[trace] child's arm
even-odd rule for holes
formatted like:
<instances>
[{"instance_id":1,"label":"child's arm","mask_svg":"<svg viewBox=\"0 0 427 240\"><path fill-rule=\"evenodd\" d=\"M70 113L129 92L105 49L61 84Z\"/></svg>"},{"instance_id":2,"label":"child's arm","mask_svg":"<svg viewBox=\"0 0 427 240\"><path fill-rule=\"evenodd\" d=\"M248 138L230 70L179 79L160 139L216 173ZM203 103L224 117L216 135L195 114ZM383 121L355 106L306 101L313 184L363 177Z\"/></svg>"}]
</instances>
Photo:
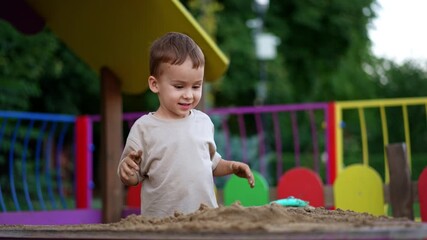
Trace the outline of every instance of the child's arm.
<instances>
[{"instance_id":1,"label":"child's arm","mask_svg":"<svg viewBox=\"0 0 427 240\"><path fill-rule=\"evenodd\" d=\"M221 159L213 172L214 177L215 176L223 176L231 174L234 174L242 178L247 178L248 180L249 185L253 188L255 184L255 181L252 173L248 165L244 163L240 162L232 161Z\"/></svg>"},{"instance_id":2,"label":"child's arm","mask_svg":"<svg viewBox=\"0 0 427 240\"><path fill-rule=\"evenodd\" d=\"M140 149L138 152L134 151L130 152L128 156L127 156L119 163L119 167L118 171L120 179L121 179L122 183L128 186L132 185L132 186L136 185L140 182L139 171L139 164L141 160L142 152Z\"/></svg>"}]
</instances>

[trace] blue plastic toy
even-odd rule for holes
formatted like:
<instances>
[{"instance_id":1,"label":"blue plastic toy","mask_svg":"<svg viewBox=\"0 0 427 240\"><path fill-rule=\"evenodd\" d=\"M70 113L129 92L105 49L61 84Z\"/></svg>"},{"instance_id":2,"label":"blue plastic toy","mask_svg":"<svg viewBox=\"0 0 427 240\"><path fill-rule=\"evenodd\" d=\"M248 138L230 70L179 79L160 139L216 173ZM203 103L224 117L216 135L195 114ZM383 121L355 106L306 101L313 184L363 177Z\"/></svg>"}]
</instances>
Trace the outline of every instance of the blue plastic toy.
<instances>
[{"instance_id":1,"label":"blue plastic toy","mask_svg":"<svg viewBox=\"0 0 427 240\"><path fill-rule=\"evenodd\" d=\"M284 199L279 199L271 202L271 203L275 203L285 207L304 207L308 206L309 202L296 198L292 196L289 197Z\"/></svg>"}]
</instances>

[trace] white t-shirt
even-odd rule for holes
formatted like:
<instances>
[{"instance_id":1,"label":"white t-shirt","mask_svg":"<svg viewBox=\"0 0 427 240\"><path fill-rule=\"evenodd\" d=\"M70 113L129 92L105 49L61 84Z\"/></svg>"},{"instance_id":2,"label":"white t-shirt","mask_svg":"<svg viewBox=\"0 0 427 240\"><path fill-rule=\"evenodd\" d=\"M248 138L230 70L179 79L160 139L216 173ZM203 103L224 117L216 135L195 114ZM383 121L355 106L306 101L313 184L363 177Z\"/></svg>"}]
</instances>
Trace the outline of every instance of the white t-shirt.
<instances>
[{"instance_id":1,"label":"white t-shirt","mask_svg":"<svg viewBox=\"0 0 427 240\"><path fill-rule=\"evenodd\" d=\"M209 116L199 110L192 110L188 117L177 120L169 120L161 119L150 113L139 118L132 127L128 136L124 150L121 157L122 161L131 151L143 150L139 173L142 180L141 203L141 214L149 216L162 217L173 215L175 211L190 213L196 211L202 203L210 207L218 207L214 189L213 171L222 157L217 153L214 138L214 126Z\"/></svg>"}]
</instances>

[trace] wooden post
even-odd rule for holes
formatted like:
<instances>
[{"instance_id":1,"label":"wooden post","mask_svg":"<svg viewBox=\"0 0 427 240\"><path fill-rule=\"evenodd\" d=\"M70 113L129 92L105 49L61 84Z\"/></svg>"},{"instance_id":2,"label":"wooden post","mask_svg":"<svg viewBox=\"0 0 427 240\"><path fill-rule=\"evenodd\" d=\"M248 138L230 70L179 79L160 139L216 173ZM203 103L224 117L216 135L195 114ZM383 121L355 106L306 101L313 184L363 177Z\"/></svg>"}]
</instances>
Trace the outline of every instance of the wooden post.
<instances>
[{"instance_id":1,"label":"wooden post","mask_svg":"<svg viewBox=\"0 0 427 240\"><path fill-rule=\"evenodd\" d=\"M101 166L102 172L101 176L102 192L102 219L103 223L117 222L121 219L121 215L123 203L123 187L116 173L118 164L121 154L123 144L122 127L122 106L121 85L119 80L111 70L105 67L101 69L101 94L102 98L101 115Z\"/></svg>"},{"instance_id":2,"label":"wooden post","mask_svg":"<svg viewBox=\"0 0 427 240\"><path fill-rule=\"evenodd\" d=\"M413 204L412 187L410 171L407 159L406 149L406 145L403 143L397 143L395 144L390 144L386 146L387 159L389 165L390 181L389 188L390 200L392 211L393 217L406 217L413 220L414 219L413 210Z\"/></svg>"}]
</instances>

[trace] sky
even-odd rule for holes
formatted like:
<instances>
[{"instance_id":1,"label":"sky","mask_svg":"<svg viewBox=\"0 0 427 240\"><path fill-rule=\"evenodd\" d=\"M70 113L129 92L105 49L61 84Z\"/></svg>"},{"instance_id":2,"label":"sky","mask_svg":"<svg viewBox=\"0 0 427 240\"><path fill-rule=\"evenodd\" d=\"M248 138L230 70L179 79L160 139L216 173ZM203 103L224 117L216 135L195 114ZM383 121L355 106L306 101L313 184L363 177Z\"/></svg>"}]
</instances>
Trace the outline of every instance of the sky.
<instances>
[{"instance_id":1,"label":"sky","mask_svg":"<svg viewBox=\"0 0 427 240\"><path fill-rule=\"evenodd\" d=\"M373 45L373 53L377 56L393 60L399 63L408 60L427 61L427 28L425 25L427 22L427 0L377 0L380 6L377 11L377 18L373 21L373 25L369 31L369 35Z\"/></svg>"}]
</instances>

